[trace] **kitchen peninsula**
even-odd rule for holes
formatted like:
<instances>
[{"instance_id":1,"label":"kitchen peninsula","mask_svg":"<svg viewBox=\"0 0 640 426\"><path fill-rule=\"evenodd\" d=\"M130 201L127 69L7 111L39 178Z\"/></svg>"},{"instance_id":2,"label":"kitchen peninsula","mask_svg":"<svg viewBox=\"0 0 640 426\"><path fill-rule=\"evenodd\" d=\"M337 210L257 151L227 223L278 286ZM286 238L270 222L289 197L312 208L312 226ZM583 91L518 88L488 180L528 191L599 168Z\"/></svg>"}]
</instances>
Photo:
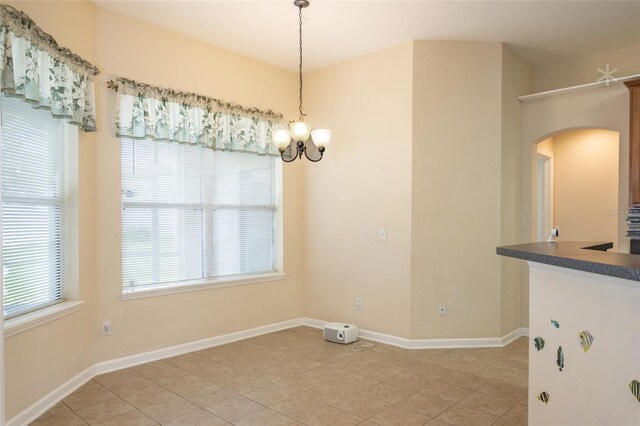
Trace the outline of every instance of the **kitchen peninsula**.
<instances>
[{"instance_id":1,"label":"kitchen peninsula","mask_svg":"<svg viewBox=\"0 0 640 426\"><path fill-rule=\"evenodd\" d=\"M527 261L529 266L529 336L531 343L529 351L529 425L640 425L640 400L633 384L640 379L640 256L606 251L613 246L609 243L571 242L540 243L497 247L497 254Z\"/></svg>"}]
</instances>

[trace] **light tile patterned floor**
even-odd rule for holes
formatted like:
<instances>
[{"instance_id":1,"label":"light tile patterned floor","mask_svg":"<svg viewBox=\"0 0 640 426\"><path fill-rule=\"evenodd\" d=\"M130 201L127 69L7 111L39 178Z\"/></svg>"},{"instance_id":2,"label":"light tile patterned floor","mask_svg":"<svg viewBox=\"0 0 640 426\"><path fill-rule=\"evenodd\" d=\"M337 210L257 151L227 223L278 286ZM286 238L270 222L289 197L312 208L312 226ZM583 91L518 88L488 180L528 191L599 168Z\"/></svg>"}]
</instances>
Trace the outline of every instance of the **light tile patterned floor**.
<instances>
[{"instance_id":1,"label":"light tile patterned floor","mask_svg":"<svg viewBox=\"0 0 640 426\"><path fill-rule=\"evenodd\" d=\"M380 344L360 352L353 352L351 347L323 341L321 331L304 326L150 363L96 377L39 418L33 425L165 425L169 426L214 425L357 425L423 425L438 426L527 425L528 340L522 338L504 348L488 349L408 350Z\"/></svg>"}]
</instances>

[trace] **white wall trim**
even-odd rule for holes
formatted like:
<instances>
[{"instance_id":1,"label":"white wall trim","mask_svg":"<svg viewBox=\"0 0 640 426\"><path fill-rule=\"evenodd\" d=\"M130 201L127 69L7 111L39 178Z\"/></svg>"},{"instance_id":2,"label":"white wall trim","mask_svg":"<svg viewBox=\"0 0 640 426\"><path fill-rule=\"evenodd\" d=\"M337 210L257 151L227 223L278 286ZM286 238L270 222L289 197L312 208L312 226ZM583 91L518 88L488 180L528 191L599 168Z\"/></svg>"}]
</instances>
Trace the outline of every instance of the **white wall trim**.
<instances>
[{"instance_id":1,"label":"white wall trim","mask_svg":"<svg viewBox=\"0 0 640 426\"><path fill-rule=\"evenodd\" d=\"M121 300L130 300L190 292L206 290L214 288L220 288L282 280L287 276L284 272L272 272L270 273L258 274L247 276L238 276L200 280L187 284L171 283L154 286L150 286L149 288L131 289L126 290L121 293Z\"/></svg>"},{"instance_id":2,"label":"white wall trim","mask_svg":"<svg viewBox=\"0 0 640 426\"><path fill-rule=\"evenodd\" d=\"M523 336L528 336L528 329L523 327L515 330L501 337L489 338L464 338L442 339L410 339L363 329L359 329L359 335L366 339L407 349L440 349L463 348L476 348L501 347L506 345L516 339ZM303 325L321 329L328 321L323 321L310 318L303 318Z\"/></svg>"},{"instance_id":3,"label":"white wall trim","mask_svg":"<svg viewBox=\"0 0 640 426\"><path fill-rule=\"evenodd\" d=\"M528 337L529 335L529 329L524 327L521 327L507 334L501 338L502 342L502 346L505 346L517 339L521 337Z\"/></svg>"},{"instance_id":4,"label":"white wall trim","mask_svg":"<svg viewBox=\"0 0 640 426\"><path fill-rule=\"evenodd\" d=\"M91 366L78 374L54 390L50 392L15 416L6 422L6 426L21 426L29 424L38 418L42 414L95 376L94 367Z\"/></svg>"},{"instance_id":5,"label":"white wall trim","mask_svg":"<svg viewBox=\"0 0 640 426\"><path fill-rule=\"evenodd\" d=\"M32 422L45 412L74 391L97 375L157 360L242 340L303 325L321 329L327 322L309 318L297 318L290 320L217 336L123 357L94 364L78 374L25 409L7 422L7 426L22 426ZM465 348L498 347L504 346L519 337L528 335L528 328L519 328L500 338L435 339L410 339L367 330L360 330L360 335L364 338L381 343L397 346L408 349Z\"/></svg>"},{"instance_id":6,"label":"white wall trim","mask_svg":"<svg viewBox=\"0 0 640 426\"><path fill-rule=\"evenodd\" d=\"M541 92L531 94L518 97L521 102L525 102L571 93L594 89L618 86L626 81L635 79L640 77L640 74L631 75L622 77L614 78L608 81L598 81L557 89Z\"/></svg>"},{"instance_id":7,"label":"white wall trim","mask_svg":"<svg viewBox=\"0 0 640 426\"><path fill-rule=\"evenodd\" d=\"M73 300L59 303L4 321L4 339L63 317L80 310L83 301Z\"/></svg>"},{"instance_id":8,"label":"white wall trim","mask_svg":"<svg viewBox=\"0 0 640 426\"><path fill-rule=\"evenodd\" d=\"M106 361L98 363L94 365L96 375L102 374L117 370L134 366L145 363L204 349L238 341L303 325L302 320L299 318L276 323L214 337L172 346Z\"/></svg>"}]
</instances>

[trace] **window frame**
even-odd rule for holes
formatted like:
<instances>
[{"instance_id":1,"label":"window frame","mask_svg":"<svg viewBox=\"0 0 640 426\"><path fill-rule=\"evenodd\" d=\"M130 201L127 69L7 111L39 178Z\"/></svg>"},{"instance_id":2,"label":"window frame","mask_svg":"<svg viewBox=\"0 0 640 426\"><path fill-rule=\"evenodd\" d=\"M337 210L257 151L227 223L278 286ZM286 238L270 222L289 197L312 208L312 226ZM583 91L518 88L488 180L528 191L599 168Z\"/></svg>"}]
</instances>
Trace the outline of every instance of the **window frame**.
<instances>
[{"instance_id":1,"label":"window frame","mask_svg":"<svg viewBox=\"0 0 640 426\"><path fill-rule=\"evenodd\" d=\"M122 172L121 170L120 187L121 215L120 220L121 228L123 223L122 210L127 207L156 208L188 209L193 208L202 209L204 215L210 215L214 210L219 209L231 208L237 210L244 208L252 210L270 210L274 212L274 236L275 264L274 271L262 273L232 275L216 277L208 277L191 280L172 281L145 285L137 288L133 286L125 286L123 278L121 284L121 300L129 300L219 288L283 280L287 276L284 271L283 216L283 171L282 162L274 159L274 208L261 206L246 206L207 204L184 204L178 205L169 203L143 202L136 202L126 203L122 188ZM120 137L120 165L122 168L122 140L136 140L129 137ZM209 244L204 244L203 251L207 253L204 258L211 261ZM121 267L124 263L124 260L121 241ZM210 270L209 262L205 262L205 270ZM246 153L246 155L258 155L251 153ZM204 232L210 232L205 229Z\"/></svg>"}]
</instances>

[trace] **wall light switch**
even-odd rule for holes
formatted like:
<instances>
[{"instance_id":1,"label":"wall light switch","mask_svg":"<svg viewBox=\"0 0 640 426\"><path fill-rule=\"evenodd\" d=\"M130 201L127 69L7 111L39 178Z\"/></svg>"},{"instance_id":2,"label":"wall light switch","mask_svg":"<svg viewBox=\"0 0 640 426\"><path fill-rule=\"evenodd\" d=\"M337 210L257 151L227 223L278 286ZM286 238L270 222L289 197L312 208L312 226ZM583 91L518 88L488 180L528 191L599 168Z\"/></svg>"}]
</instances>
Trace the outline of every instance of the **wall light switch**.
<instances>
[{"instance_id":1,"label":"wall light switch","mask_svg":"<svg viewBox=\"0 0 640 426\"><path fill-rule=\"evenodd\" d=\"M380 228L379 231L379 240L383 240L382 241L386 240L386 228Z\"/></svg>"}]
</instances>

